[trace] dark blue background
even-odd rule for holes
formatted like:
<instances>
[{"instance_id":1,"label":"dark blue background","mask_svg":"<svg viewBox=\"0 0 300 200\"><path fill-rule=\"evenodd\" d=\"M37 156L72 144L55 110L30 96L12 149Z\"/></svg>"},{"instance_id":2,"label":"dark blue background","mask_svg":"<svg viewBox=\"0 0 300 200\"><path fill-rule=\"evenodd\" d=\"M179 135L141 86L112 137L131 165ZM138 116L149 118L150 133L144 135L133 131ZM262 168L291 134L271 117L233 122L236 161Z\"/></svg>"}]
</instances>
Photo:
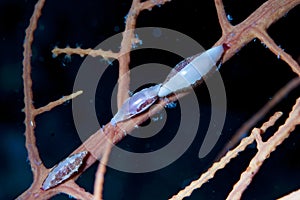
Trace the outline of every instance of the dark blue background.
<instances>
[{"instance_id":1,"label":"dark blue background","mask_svg":"<svg viewBox=\"0 0 300 200\"><path fill-rule=\"evenodd\" d=\"M188 151L178 160L166 168L151 173L139 174L130 174L114 170L109 168L106 175L104 193L105 199L133 199L140 200L169 198L207 169L218 153L238 128L267 102L283 86L296 75L287 66L257 40L247 45L222 67L221 72L226 88L228 104L228 112L224 129L220 140L212 152L206 158L199 160L198 153L204 134L200 131ZM84 58L73 56L69 59L63 55L53 58L51 51L55 46L64 47L68 45L72 47L93 48L107 38L124 30L124 20L132 1L60 0L46 1L33 44L32 68L34 104L37 108L72 92L77 71ZM0 138L0 199L14 199L31 185L32 177L25 147L23 103L22 64L22 47L27 26L36 1L28 0L0 0ZM211 47L221 36L213 1L181 0L175 0L161 7L156 7L149 11L141 12L137 22L137 27L155 26L177 30L195 39L206 48ZM277 198L300 187L300 158L299 127L293 133L264 164L243 196L243 199L272 199ZM36 135L41 157L47 167L51 167L72 152L81 142L76 132L72 117L71 103L69 102L37 117ZM249 148L224 169L218 172L214 179L205 184L201 189L193 192L191 199L224 199L256 151L255 148ZM267 30L275 41L299 62L300 58L300 47L298 26L300 15L299 5ZM226 12L231 16L233 25L239 23L265 1L259 0L248 0L240 1L225 0ZM146 51L133 55L131 66L149 62L159 62L172 66L176 64L170 55L162 56L158 53ZM145 150L145 146L155 148L162 141L170 139L167 131L154 139L138 142L128 137L119 144L139 151ZM112 115L107 109L110 102L110 90L112 86L108 85L105 95L98 95L97 113L102 124L108 122ZM274 111L281 110L287 115L299 94L299 87L287 96L262 121L266 120ZM92 193L96 164L82 175L77 182ZM199 107L209 108L209 98L205 86L200 86L195 90L200 94ZM111 73L111 84L115 83L117 78L117 69L112 66ZM68 199L67 195L59 195L54 199ZM173 127L165 127L166 131Z\"/></svg>"}]
</instances>

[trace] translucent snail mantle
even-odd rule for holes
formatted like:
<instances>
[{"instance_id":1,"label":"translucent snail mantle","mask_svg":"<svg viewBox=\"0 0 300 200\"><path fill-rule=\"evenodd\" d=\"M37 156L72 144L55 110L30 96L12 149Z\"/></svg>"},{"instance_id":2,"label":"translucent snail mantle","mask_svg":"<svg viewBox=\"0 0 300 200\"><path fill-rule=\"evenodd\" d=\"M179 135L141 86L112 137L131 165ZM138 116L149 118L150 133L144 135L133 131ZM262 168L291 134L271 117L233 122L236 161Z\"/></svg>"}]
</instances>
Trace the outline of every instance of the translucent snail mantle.
<instances>
[{"instance_id":1,"label":"translucent snail mantle","mask_svg":"<svg viewBox=\"0 0 300 200\"><path fill-rule=\"evenodd\" d=\"M225 51L229 48L227 44L223 44L212 48L198 55L193 56L186 59L176 65L178 72L174 75L169 78L172 73L168 76L165 82L142 90L136 93L132 96L126 100L122 106L110 121L111 125L115 125L119 122L124 121L133 117L136 115L141 113L148 109L158 98L162 98L174 93L181 91L191 86L194 86L197 82L202 80L209 72L217 70L216 65L220 60Z\"/></svg>"}]
</instances>

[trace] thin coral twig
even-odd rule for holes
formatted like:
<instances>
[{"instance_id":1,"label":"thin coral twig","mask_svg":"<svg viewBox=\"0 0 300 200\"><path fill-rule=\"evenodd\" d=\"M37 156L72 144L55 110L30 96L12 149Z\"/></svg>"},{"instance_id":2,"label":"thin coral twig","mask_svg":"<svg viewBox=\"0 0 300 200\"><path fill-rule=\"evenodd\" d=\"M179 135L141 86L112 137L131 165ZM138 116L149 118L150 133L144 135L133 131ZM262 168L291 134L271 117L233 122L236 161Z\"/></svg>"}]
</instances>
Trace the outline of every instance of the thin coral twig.
<instances>
[{"instance_id":1,"label":"thin coral twig","mask_svg":"<svg viewBox=\"0 0 300 200\"><path fill-rule=\"evenodd\" d=\"M180 200L191 195L191 194L195 189L199 188L205 183L209 180L214 177L215 173L219 170L223 168L234 158L241 152L249 145L252 144L255 139L254 135L252 134L248 137L244 138L236 148L228 152L227 153L220 161L214 163L211 168L210 168L204 173L200 176L200 178L190 183L190 185L186 187L171 198L170 200ZM263 134L266 130L268 128L274 125L274 124L277 120L282 114L283 113L277 112L270 118L268 122L264 123L260 129L256 128L251 132L255 132L259 134Z\"/></svg>"},{"instance_id":2,"label":"thin coral twig","mask_svg":"<svg viewBox=\"0 0 300 200\"><path fill-rule=\"evenodd\" d=\"M78 91L70 95L66 96L63 97L55 101L51 102L45 106L41 107L37 109L35 109L35 115L38 115L47 111L49 111L55 107L64 103L67 101L71 100L71 99L75 98L83 93L83 91Z\"/></svg>"},{"instance_id":3,"label":"thin coral twig","mask_svg":"<svg viewBox=\"0 0 300 200\"><path fill-rule=\"evenodd\" d=\"M65 54L69 55L76 54L82 56L80 57L86 56L88 55L93 57L100 56L104 58L105 59L113 58L116 59L118 58L119 54L111 51L107 51L100 49L95 50L90 48L89 49L73 48L68 47L64 48L60 48L56 47L52 50L52 53L56 56L60 54Z\"/></svg>"},{"instance_id":4,"label":"thin coral twig","mask_svg":"<svg viewBox=\"0 0 300 200\"><path fill-rule=\"evenodd\" d=\"M280 59L281 59L286 62L297 75L300 76L300 67L298 63L287 53L275 43L271 37L264 31L258 31L254 29L254 33L260 40L263 43Z\"/></svg>"},{"instance_id":5,"label":"thin coral twig","mask_svg":"<svg viewBox=\"0 0 300 200\"><path fill-rule=\"evenodd\" d=\"M249 164L247 168L241 175L240 179L234 186L227 198L229 200L236 199L240 199L243 193L251 182L253 178L259 170L264 162L276 148L279 145L286 139L295 128L296 125L300 124L300 98L298 98L296 102L285 123L281 126L279 128L274 135L265 142L262 142L260 138L258 142L260 145L256 154L252 159Z\"/></svg>"}]
</instances>

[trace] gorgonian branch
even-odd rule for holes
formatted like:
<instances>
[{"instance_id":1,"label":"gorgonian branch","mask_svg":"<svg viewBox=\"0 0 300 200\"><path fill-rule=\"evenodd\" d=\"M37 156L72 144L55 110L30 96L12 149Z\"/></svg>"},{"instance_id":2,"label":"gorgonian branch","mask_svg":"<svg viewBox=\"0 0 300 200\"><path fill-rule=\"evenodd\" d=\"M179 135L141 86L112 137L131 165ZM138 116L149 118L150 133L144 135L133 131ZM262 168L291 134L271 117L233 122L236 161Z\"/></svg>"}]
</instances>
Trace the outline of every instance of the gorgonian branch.
<instances>
[{"instance_id":1,"label":"gorgonian branch","mask_svg":"<svg viewBox=\"0 0 300 200\"><path fill-rule=\"evenodd\" d=\"M35 109L32 103L33 99L31 87L32 83L30 75L31 69L30 63L31 61L31 47L33 40L33 33L36 28L38 19L41 14L41 10L44 4L45 0L39 0L36 5L35 9L30 21L30 24L26 31L26 36L24 44L24 61L23 59L24 71L23 75L24 83L25 120L26 128L26 144L32 169L34 174L34 180L32 186L20 196L20 199L44 198L48 198L60 192L66 193L78 198L87 199L92 198L92 195L86 192L74 182L82 172L91 166L96 160L101 158L106 150L106 146L107 138L113 138L113 142L116 143L124 137L124 131L129 133L133 130L135 126L140 124L157 112L163 109L166 103L165 101L160 101L148 111L130 120L120 123L115 127L109 124L91 136L79 147L71 154L89 150L90 153L85 161L85 166L78 174L57 187L44 191L39 189L50 170L45 168L40 159L35 143L34 129L35 125L34 118L37 113L41 113L53 107L53 103L39 109ZM260 36L259 33L265 33L267 28L294 7L300 3L300 0L270 0L266 2L254 12L243 22L235 26L230 25L226 17L226 14L221 0L215 0L218 15L223 33L216 45L226 43L230 45L230 49L226 53L224 57L224 61L228 60L239 50L254 38ZM63 52L69 54L75 53L82 56L91 53L95 55L100 55L105 58L118 56L119 66L119 74L118 105L120 106L128 96L130 78L128 73L130 60L130 51L132 47L132 43L135 39L134 34L134 30L136 26L136 20L140 12L146 9L150 9L156 5L162 5L169 0L158 0L156 1L150 0L143 2L137 0L133 0L132 5L129 11L123 36L120 52L116 53L99 50L90 50L70 49L58 51L53 53L58 54ZM175 97L174 95L169 97L169 101L171 102L186 95L187 92L179 94ZM272 42L269 42L269 48L274 50L277 56L279 51ZM294 63L292 68L299 76L299 65ZM290 65L287 58L284 53L280 57L284 59ZM259 141L257 133L252 136ZM226 162L225 161L219 165L220 169ZM263 144L260 140L260 148L263 148ZM262 38L267 38L264 34ZM106 170L101 169L102 173Z\"/></svg>"},{"instance_id":2,"label":"gorgonian branch","mask_svg":"<svg viewBox=\"0 0 300 200\"><path fill-rule=\"evenodd\" d=\"M37 27L38 20L41 15L41 11L44 5L45 0L39 0L35 6L34 12L32 16L28 27L25 32L26 33L24 43L24 48L23 57L24 55L23 64L23 73L24 95L24 102L25 106L24 110L25 114L25 124L26 128L25 132L26 140L26 146L28 154L28 158L30 162L32 172L33 172L34 181L36 181L41 170L45 168L40 158L38 150L36 146L36 141L34 133L35 123L35 119L34 121L35 115L34 111L35 109L33 103L32 85L31 72L31 61L32 51L31 46L34 39L34 35L33 34Z\"/></svg>"}]
</instances>

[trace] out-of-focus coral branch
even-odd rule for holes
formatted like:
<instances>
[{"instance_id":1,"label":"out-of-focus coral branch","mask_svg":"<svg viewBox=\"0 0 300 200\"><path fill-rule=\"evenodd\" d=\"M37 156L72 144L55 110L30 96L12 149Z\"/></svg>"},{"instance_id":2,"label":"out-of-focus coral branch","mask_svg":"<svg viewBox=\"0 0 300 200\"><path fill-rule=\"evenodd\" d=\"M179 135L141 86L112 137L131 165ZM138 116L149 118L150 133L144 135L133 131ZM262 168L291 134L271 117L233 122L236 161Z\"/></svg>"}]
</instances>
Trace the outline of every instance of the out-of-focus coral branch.
<instances>
[{"instance_id":1,"label":"out-of-focus coral branch","mask_svg":"<svg viewBox=\"0 0 300 200\"><path fill-rule=\"evenodd\" d=\"M211 168L209 168L207 172L203 173L200 177L200 178L190 183L190 185L186 187L171 198L170 200L180 200L191 195L191 194L195 189L199 188L205 183L209 180L214 177L215 173L219 170L223 168L234 158L241 152L249 145L252 144L255 139L254 135L253 133L262 134L270 127L273 126L276 121L282 114L281 112L277 112L268 121L262 125L262 127L258 129L258 128L253 129L252 133L251 135L243 139L238 146L234 149L228 152L227 153L224 157L222 157L220 161L214 163Z\"/></svg>"},{"instance_id":2,"label":"out-of-focus coral branch","mask_svg":"<svg viewBox=\"0 0 300 200\"><path fill-rule=\"evenodd\" d=\"M104 198L102 197L104 182L104 178L106 170L106 166L109 159L109 156L113 145L111 141L109 141L111 140L107 141L105 151L101 160L100 161L99 166L98 164L98 169L96 173L96 179L94 185L94 200L101 200Z\"/></svg>"},{"instance_id":3,"label":"out-of-focus coral branch","mask_svg":"<svg viewBox=\"0 0 300 200\"><path fill-rule=\"evenodd\" d=\"M285 196L278 199L279 200L296 200L300 199L300 189L298 189L298 190L291 193Z\"/></svg>"},{"instance_id":4,"label":"out-of-focus coral branch","mask_svg":"<svg viewBox=\"0 0 300 200\"><path fill-rule=\"evenodd\" d=\"M234 185L233 189L230 193L227 198L228 200L235 199L241 199L242 194L251 182L253 178L260 168L263 163L270 155L276 148L279 145L286 139L295 128L296 125L300 124L300 98L298 98L290 114L285 123L281 126L279 128L274 135L265 142L262 141L260 137L256 136L258 147L258 151L252 159L249 164L247 169L242 174L239 181Z\"/></svg>"},{"instance_id":5,"label":"out-of-focus coral branch","mask_svg":"<svg viewBox=\"0 0 300 200\"><path fill-rule=\"evenodd\" d=\"M294 106L294 107L289 117L286 121L285 124L281 126L277 132L266 142L261 142L261 138L257 138L259 143L261 144L259 148L257 153L251 161L248 168L247 169L241 176L241 178L238 183L234 186L234 188L230 194L229 193L228 199L236 198L241 196L242 192L246 189L247 185L251 182L252 178L257 172L264 161L265 160L269 157L270 153L275 150L277 146L281 144L289 135L294 129L296 125L300 124L299 114L300 116L300 98L299 98Z\"/></svg>"},{"instance_id":6,"label":"out-of-focus coral branch","mask_svg":"<svg viewBox=\"0 0 300 200\"><path fill-rule=\"evenodd\" d=\"M243 135L247 134L252 127L260 120L278 103L290 92L298 86L300 85L300 78L296 77L290 81L275 94L270 101L269 101L255 114L237 130L233 137L230 139L230 143L227 144L219 154L216 159L218 159L222 156L230 149L236 145L241 139Z\"/></svg>"}]
</instances>

